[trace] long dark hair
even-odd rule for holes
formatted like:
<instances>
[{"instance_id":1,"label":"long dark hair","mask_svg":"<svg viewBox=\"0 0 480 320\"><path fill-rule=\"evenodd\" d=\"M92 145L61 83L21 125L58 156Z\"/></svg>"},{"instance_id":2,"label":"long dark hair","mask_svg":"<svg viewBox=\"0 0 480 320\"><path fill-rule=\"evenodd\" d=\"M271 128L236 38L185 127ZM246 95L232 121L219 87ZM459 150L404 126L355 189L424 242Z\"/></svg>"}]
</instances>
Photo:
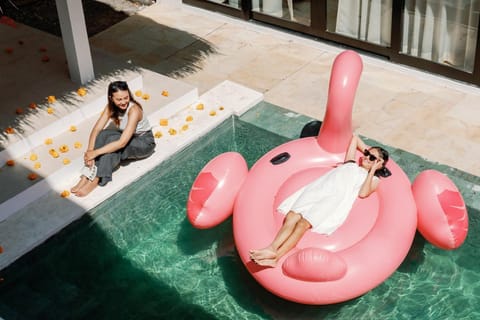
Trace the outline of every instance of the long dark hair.
<instances>
[{"instance_id":1,"label":"long dark hair","mask_svg":"<svg viewBox=\"0 0 480 320\"><path fill-rule=\"evenodd\" d=\"M130 90L126 81L114 81L109 84L107 93L108 97L108 109L110 114L110 118L114 121L114 123L118 126L120 122L118 117L125 112L117 107L113 101L112 98L113 93L120 91L128 91L130 101L138 105L142 109L141 104L136 101Z\"/></svg>"},{"instance_id":2,"label":"long dark hair","mask_svg":"<svg viewBox=\"0 0 480 320\"><path fill-rule=\"evenodd\" d=\"M376 149L379 153L380 157L384 160L382 167L376 170L374 174L375 176L380 177L387 177L391 175L391 173L389 169L385 167L389 159L389 155L388 151L383 148L379 146L373 146L372 149Z\"/></svg>"}]
</instances>

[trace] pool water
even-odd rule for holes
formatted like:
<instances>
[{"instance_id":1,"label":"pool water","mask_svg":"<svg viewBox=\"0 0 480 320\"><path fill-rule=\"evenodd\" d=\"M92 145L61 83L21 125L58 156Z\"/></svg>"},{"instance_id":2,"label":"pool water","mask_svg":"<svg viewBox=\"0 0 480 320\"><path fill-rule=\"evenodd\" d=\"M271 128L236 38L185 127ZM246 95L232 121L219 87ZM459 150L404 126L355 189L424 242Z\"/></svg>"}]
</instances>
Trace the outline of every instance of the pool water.
<instances>
[{"instance_id":1,"label":"pool water","mask_svg":"<svg viewBox=\"0 0 480 320\"><path fill-rule=\"evenodd\" d=\"M433 164L400 150L390 149L393 158L412 176L429 167L446 171L459 187L469 207L470 231L466 243L458 250L446 251L435 248L417 236L410 252L401 266L387 281L362 297L344 303L327 306L307 306L285 301L271 294L257 284L244 267L236 253L233 241L231 219L214 228L207 230L193 229L186 218L185 206L190 188L197 174L206 163L215 156L226 151L238 151L245 157L249 166L270 149L293 138L264 129L269 125L258 125L258 114L265 111L265 107L256 109L239 119L234 117L160 165L152 171L108 200L0 273L0 317L6 320L13 319L454 319L480 319L480 295L479 204L476 195L480 179L452 169Z\"/></svg>"}]
</instances>

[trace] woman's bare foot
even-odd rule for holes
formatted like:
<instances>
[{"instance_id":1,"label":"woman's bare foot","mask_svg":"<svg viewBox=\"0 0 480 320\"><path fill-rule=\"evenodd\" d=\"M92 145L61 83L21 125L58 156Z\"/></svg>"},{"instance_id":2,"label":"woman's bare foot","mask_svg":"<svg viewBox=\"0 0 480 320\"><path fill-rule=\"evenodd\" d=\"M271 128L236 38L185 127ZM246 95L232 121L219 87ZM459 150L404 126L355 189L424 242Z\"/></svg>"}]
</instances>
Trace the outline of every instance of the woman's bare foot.
<instances>
[{"instance_id":1,"label":"woman's bare foot","mask_svg":"<svg viewBox=\"0 0 480 320\"><path fill-rule=\"evenodd\" d=\"M272 268L276 267L277 261L277 259L264 259L260 260L254 260L254 262L258 265L268 267L272 267Z\"/></svg>"},{"instance_id":2,"label":"woman's bare foot","mask_svg":"<svg viewBox=\"0 0 480 320\"><path fill-rule=\"evenodd\" d=\"M87 184L86 182L83 187L74 194L79 197L84 197L86 196L98 186L99 178L97 177L93 180L91 181L87 180Z\"/></svg>"},{"instance_id":3,"label":"woman's bare foot","mask_svg":"<svg viewBox=\"0 0 480 320\"><path fill-rule=\"evenodd\" d=\"M260 260L269 259L275 259L277 254L276 253L273 248L269 246L265 248L257 250L250 250L250 258L256 262Z\"/></svg>"},{"instance_id":4,"label":"woman's bare foot","mask_svg":"<svg viewBox=\"0 0 480 320\"><path fill-rule=\"evenodd\" d=\"M69 190L74 194L75 194L87 183L88 179L84 176L82 175L78 183Z\"/></svg>"}]
</instances>

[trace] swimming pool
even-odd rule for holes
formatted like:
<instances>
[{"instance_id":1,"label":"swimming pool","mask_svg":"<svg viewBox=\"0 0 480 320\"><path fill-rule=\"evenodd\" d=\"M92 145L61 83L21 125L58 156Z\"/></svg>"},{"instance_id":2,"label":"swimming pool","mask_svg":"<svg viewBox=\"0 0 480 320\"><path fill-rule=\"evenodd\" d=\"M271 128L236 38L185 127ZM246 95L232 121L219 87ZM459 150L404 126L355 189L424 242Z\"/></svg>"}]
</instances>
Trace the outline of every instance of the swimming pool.
<instances>
[{"instance_id":1,"label":"swimming pool","mask_svg":"<svg viewBox=\"0 0 480 320\"><path fill-rule=\"evenodd\" d=\"M352 301L330 306L306 306L285 301L269 293L256 283L243 266L234 249L231 219L210 230L197 230L189 225L185 212L185 205L190 187L200 169L217 154L233 150L243 153L249 166L268 150L290 139L295 130L276 129L282 135L266 130L278 126L278 119L270 124L260 123L263 112L268 112L270 121L276 117L292 117L283 111L273 116L267 106L259 106L240 118L234 117L160 165L148 174L126 188L45 243L0 273L0 317L7 319L289 319L479 319L480 283L478 222L480 204L475 198L479 179L448 168L433 164L400 150L390 149L393 157L411 177L428 167L446 171L459 187L469 207L470 231L466 243L457 251L447 251L436 249L417 236L411 251L398 271L384 283L365 295Z\"/></svg>"}]
</instances>

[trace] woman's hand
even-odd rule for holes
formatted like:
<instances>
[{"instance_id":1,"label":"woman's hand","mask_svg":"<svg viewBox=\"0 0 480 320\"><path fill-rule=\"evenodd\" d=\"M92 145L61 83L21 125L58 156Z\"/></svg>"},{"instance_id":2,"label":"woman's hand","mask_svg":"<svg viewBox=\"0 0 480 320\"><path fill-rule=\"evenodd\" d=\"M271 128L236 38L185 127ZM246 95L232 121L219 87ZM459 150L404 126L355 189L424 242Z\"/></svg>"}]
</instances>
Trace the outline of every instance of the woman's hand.
<instances>
[{"instance_id":1,"label":"woman's hand","mask_svg":"<svg viewBox=\"0 0 480 320\"><path fill-rule=\"evenodd\" d=\"M374 173L379 169L381 169L383 165L384 161L383 159L376 159L372 166L370 170Z\"/></svg>"},{"instance_id":2,"label":"woman's hand","mask_svg":"<svg viewBox=\"0 0 480 320\"><path fill-rule=\"evenodd\" d=\"M95 163L95 161L93 160L89 160L84 162L85 166L91 168Z\"/></svg>"},{"instance_id":3,"label":"woman's hand","mask_svg":"<svg viewBox=\"0 0 480 320\"><path fill-rule=\"evenodd\" d=\"M362 141L360 137L354 134L352 137L349 145L346 152L344 162L354 160L355 162L356 156L356 151L358 150L362 152L364 151L362 150L368 149L368 146Z\"/></svg>"},{"instance_id":4,"label":"woman's hand","mask_svg":"<svg viewBox=\"0 0 480 320\"><path fill-rule=\"evenodd\" d=\"M95 150L87 150L84 154L84 161L88 166L88 162L91 162L98 156Z\"/></svg>"}]
</instances>

